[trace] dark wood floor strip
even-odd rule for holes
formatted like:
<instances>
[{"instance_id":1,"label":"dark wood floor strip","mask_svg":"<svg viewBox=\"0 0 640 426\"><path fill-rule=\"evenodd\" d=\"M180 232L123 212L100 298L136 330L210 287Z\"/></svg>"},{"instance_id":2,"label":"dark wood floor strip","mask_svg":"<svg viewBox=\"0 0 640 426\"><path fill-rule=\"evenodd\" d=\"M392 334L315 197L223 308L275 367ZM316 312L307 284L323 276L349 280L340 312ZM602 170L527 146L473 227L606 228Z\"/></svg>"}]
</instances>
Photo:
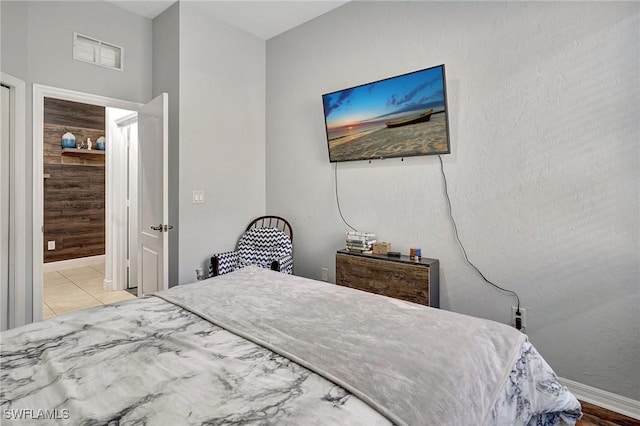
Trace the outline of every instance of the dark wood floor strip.
<instances>
[{"instance_id":1,"label":"dark wood floor strip","mask_svg":"<svg viewBox=\"0 0 640 426\"><path fill-rule=\"evenodd\" d=\"M640 426L640 421L632 418L603 408L586 402L580 401L583 413L583 418L577 422L577 426Z\"/></svg>"}]
</instances>

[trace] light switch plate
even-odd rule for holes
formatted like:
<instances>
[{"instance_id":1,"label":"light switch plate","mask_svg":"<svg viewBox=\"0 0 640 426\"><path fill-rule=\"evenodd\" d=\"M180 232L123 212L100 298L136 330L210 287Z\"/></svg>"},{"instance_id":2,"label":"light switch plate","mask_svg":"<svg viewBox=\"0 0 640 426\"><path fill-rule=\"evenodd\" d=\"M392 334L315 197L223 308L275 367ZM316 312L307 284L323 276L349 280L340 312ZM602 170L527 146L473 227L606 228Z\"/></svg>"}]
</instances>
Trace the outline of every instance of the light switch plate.
<instances>
[{"instance_id":1,"label":"light switch plate","mask_svg":"<svg viewBox=\"0 0 640 426\"><path fill-rule=\"evenodd\" d=\"M193 191L193 203L196 204L201 204L205 202L205 195L204 191Z\"/></svg>"},{"instance_id":2,"label":"light switch plate","mask_svg":"<svg viewBox=\"0 0 640 426\"><path fill-rule=\"evenodd\" d=\"M55 250L55 240L53 241L48 241L48 250Z\"/></svg>"}]
</instances>

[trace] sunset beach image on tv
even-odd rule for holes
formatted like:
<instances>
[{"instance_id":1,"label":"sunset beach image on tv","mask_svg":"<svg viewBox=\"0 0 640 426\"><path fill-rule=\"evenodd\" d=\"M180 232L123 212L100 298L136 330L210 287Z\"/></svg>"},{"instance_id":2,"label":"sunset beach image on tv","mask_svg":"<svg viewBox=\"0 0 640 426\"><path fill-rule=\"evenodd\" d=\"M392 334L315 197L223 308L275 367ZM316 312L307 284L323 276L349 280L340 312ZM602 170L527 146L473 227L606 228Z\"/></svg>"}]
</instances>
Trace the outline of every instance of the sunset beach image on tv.
<instances>
[{"instance_id":1,"label":"sunset beach image on tv","mask_svg":"<svg viewBox=\"0 0 640 426\"><path fill-rule=\"evenodd\" d=\"M389 158L450 153L449 143L445 75L444 64L434 67L322 95L330 162Z\"/></svg>"}]
</instances>

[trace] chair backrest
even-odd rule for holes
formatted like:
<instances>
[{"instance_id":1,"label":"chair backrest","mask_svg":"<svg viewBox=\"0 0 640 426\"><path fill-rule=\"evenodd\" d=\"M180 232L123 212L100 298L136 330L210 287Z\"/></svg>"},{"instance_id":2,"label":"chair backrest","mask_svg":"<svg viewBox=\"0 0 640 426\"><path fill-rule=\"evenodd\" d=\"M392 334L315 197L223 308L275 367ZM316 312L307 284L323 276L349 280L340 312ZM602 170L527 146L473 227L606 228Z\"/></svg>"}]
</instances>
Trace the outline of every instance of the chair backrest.
<instances>
[{"instance_id":1,"label":"chair backrest","mask_svg":"<svg viewBox=\"0 0 640 426\"><path fill-rule=\"evenodd\" d=\"M251 229L262 228L273 228L278 229L282 231L289 236L289 240L293 241L293 233L292 228L288 221L281 217L268 215L269 216L262 216L258 218L253 220L248 226L246 230L247 232Z\"/></svg>"},{"instance_id":2,"label":"chair backrest","mask_svg":"<svg viewBox=\"0 0 640 426\"><path fill-rule=\"evenodd\" d=\"M290 238L284 231L274 228L254 228L248 230L240 239L238 243L238 262L241 267L253 264L268 268L271 261L279 259L286 255L292 255L292 243Z\"/></svg>"}]
</instances>

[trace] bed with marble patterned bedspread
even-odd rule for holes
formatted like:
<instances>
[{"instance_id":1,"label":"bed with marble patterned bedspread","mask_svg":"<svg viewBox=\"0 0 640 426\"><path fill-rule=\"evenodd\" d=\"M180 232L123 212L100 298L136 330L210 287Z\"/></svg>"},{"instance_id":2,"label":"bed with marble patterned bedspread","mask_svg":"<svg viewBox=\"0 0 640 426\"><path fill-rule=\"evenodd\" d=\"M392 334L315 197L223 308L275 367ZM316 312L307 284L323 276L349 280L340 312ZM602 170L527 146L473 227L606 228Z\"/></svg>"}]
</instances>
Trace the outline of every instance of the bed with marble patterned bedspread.
<instances>
[{"instance_id":1,"label":"bed with marble patterned bedspread","mask_svg":"<svg viewBox=\"0 0 640 426\"><path fill-rule=\"evenodd\" d=\"M1 333L0 400L3 424L66 424L229 425L236 424L307 425L573 425L580 416L580 404L558 381L553 371L522 334L505 325L250 266L236 272L131 301L84 310Z\"/></svg>"}]
</instances>

